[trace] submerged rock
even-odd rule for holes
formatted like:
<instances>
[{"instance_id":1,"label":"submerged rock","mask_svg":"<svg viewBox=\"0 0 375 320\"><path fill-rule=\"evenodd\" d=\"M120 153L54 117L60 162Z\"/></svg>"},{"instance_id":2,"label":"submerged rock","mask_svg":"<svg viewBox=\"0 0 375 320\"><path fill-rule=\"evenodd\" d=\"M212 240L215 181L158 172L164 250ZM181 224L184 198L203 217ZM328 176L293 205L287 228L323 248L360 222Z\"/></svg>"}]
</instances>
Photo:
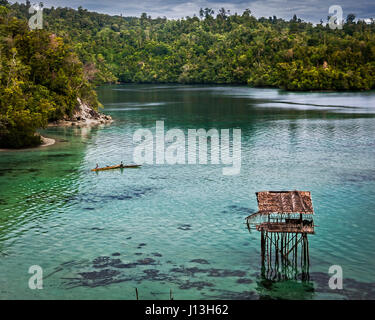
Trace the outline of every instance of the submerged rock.
<instances>
[{"instance_id":1,"label":"submerged rock","mask_svg":"<svg viewBox=\"0 0 375 320\"><path fill-rule=\"evenodd\" d=\"M156 253L152 253L153 256L158 257L162 257L162 254L161 254L157 252Z\"/></svg>"},{"instance_id":2,"label":"submerged rock","mask_svg":"<svg viewBox=\"0 0 375 320\"><path fill-rule=\"evenodd\" d=\"M180 285L179 288L183 290L185 290L195 288L198 290L200 290L206 287L213 287L214 285L213 283L205 282L206 281L201 281L193 282L187 281L187 282Z\"/></svg>"},{"instance_id":3,"label":"submerged rock","mask_svg":"<svg viewBox=\"0 0 375 320\"><path fill-rule=\"evenodd\" d=\"M249 284L253 282L251 279L241 278L236 281L236 282L240 284Z\"/></svg>"},{"instance_id":4,"label":"submerged rock","mask_svg":"<svg viewBox=\"0 0 375 320\"><path fill-rule=\"evenodd\" d=\"M117 264L110 265L113 267L116 268L125 269L130 268L134 268L139 264L135 263L119 263Z\"/></svg>"},{"instance_id":5,"label":"submerged rock","mask_svg":"<svg viewBox=\"0 0 375 320\"><path fill-rule=\"evenodd\" d=\"M207 260L203 259L194 259L189 262L192 262L202 264L209 264L209 262Z\"/></svg>"},{"instance_id":6,"label":"submerged rock","mask_svg":"<svg viewBox=\"0 0 375 320\"><path fill-rule=\"evenodd\" d=\"M217 269L213 268L207 269L203 269L195 267L190 268L186 268L182 266L182 267L178 268L174 268L170 269L170 272L183 274L187 276L193 276L197 273L203 273L207 274L208 277L243 277L246 275L246 271L237 270Z\"/></svg>"},{"instance_id":7,"label":"submerged rock","mask_svg":"<svg viewBox=\"0 0 375 320\"><path fill-rule=\"evenodd\" d=\"M150 258L144 258L146 259L137 260L137 262L136 263L140 265L147 265L154 264L156 261L154 259Z\"/></svg>"},{"instance_id":8,"label":"submerged rock","mask_svg":"<svg viewBox=\"0 0 375 320\"><path fill-rule=\"evenodd\" d=\"M99 257L93 260L93 267L96 268L101 268L108 267L111 263L111 258L106 256L101 256L103 257Z\"/></svg>"},{"instance_id":9,"label":"submerged rock","mask_svg":"<svg viewBox=\"0 0 375 320\"><path fill-rule=\"evenodd\" d=\"M86 272L79 273L80 277L81 275L83 279L88 280L100 280L110 278L119 274L121 272L119 272L115 270L107 269L105 269L100 271Z\"/></svg>"}]
</instances>

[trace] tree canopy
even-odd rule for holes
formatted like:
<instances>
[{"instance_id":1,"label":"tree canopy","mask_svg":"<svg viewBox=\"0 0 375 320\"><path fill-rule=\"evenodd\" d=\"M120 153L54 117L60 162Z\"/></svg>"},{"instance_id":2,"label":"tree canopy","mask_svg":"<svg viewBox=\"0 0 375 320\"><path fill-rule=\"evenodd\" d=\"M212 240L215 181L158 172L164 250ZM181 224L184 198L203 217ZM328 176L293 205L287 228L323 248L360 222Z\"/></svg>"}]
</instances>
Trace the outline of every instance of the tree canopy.
<instances>
[{"instance_id":1,"label":"tree canopy","mask_svg":"<svg viewBox=\"0 0 375 320\"><path fill-rule=\"evenodd\" d=\"M77 98L80 98L94 108L98 107L97 95L86 78L82 64L69 45L65 44L62 38L45 30L30 31L26 20L16 18L8 6L2 5L0 11L0 146L17 148L36 145L40 144L40 136L35 133L36 129L45 127L49 121L61 119L65 116L70 116L77 105Z\"/></svg>"},{"instance_id":2,"label":"tree canopy","mask_svg":"<svg viewBox=\"0 0 375 320\"><path fill-rule=\"evenodd\" d=\"M96 83L117 82L159 82L237 84L248 84L252 86L266 86L282 88L289 90L367 90L375 88L375 23L355 22L355 16L349 13L342 30L331 30L328 25L322 23L317 25L302 21L296 15L289 21L274 17L256 19L248 8L241 15L222 8L216 13L210 8L201 8L197 16L174 20L163 18L152 19L145 13L138 17L111 16L81 9L59 8L44 8L44 16L46 29L64 38L72 45L87 69L91 70L92 80ZM23 4L13 4L12 8L20 18L27 16L27 6Z\"/></svg>"}]
</instances>

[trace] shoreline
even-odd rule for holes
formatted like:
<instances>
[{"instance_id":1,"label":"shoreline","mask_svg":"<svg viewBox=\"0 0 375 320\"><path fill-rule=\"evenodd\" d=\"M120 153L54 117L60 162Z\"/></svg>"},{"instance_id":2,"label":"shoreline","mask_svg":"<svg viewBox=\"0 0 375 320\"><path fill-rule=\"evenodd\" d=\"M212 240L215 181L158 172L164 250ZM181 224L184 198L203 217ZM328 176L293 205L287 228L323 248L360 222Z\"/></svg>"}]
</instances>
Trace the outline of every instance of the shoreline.
<instances>
[{"instance_id":1,"label":"shoreline","mask_svg":"<svg viewBox=\"0 0 375 320\"><path fill-rule=\"evenodd\" d=\"M115 121L111 119L99 119L101 120L93 119L87 119L83 121L73 120L61 120L53 123L49 123L47 127L72 127L70 126L81 128L79 127L84 127L102 125L110 124ZM8 148L0 148L0 152L8 152L25 151L29 151L36 150L51 146L56 144L56 139L45 137L40 135L42 141L41 145L34 147L29 147L16 149Z\"/></svg>"},{"instance_id":2,"label":"shoreline","mask_svg":"<svg viewBox=\"0 0 375 320\"><path fill-rule=\"evenodd\" d=\"M111 116L100 113L91 108L86 104L82 102L78 97L77 99L78 103L78 107L72 117L48 123L47 127L83 127L103 125L110 124L114 121ZM28 151L36 150L54 145L56 143L56 139L44 137L40 135L42 141L41 145L34 147L29 147L16 149L8 148L0 148L0 152Z\"/></svg>"},{"instance_id":3,"label":"shoreline","mask_svg":"<svg viewBox=\"0 0 375 320\"><path fill-rule=\"evenodd\" d=\"M72 120L60 120L53 122L49 123L47 127L60 127L75 126L80 127L93 126L107 124L111 124L114 120L107 116L101 114L102 118L98 119L92 119Z\"/></svg>"},{"instance_id":4,"label":"shoreline","mask_svg":"<svg viewBox=\"0 0 375 320\"><path fill-rule=\"evenodd\" d=\"M38 146L34 147L22 148L16 149L4 148L0 148L0 152L12 152L23 151L27 151L36 150L51 146L57 143L55 139L42 136L40 136L42 141L42 144Z\"/></svg>"},{"instance_id":5,"label":"shoreline","mask_svg":"<svg viewBox=\"0 0 375 320\"><path fill-rule=\"evenodd\" d=\"M252 86L245 83L232 83L202 82L193 82L189 83L173 82L155 82L149 81L151 82L126 82L106 83L102 83L96 86L98 87L105 86L130 85L166 85L197 86L215 86L232 87L230 86L237 87L246 87L252 89L275 89L284 91L288 93L348 93L375 92L375 88L367 89L318 89L296 90L291 90L276 86Z\"/></svg>"},{"instance_id":6,"label":"shoreline","mask_svg":"<svg viewBox=\"0 0 375 320\"><path fill-rule=\"evenodd\" d=\"M71 127L71 126L80 128L81 127L95 126L102 125L110 124L115 121L111 118L102 114L99 115L104 117L103 118L97 119L72 120L61 120L54 122L49 123L47 127ZM0 152L8 152L25 151L29 151L36 150L51 146L56 144L56 139L45 137L41 135L42 144L38 146L34 147L29 147L16 149L8 148L0 148Z\"/></svg>"}]
</instances>

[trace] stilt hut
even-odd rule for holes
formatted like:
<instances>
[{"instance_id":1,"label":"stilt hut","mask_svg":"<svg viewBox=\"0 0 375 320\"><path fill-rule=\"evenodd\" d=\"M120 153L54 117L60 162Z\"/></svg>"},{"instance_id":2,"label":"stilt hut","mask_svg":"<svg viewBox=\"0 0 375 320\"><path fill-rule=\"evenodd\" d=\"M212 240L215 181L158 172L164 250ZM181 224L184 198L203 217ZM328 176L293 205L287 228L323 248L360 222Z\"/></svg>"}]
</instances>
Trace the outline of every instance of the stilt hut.
<instances>
[{"instance_id":1,"label":"stilt hut","mask_svg":"<svg viewBox=\"0 0 375 320\"><path fill-rule=\"evenodd\" d=\"M314 234L313 216L314 212L312 204L311 193L307 191L298 191L267 191L257 192L258 212L247 217L247 224L250 231L252 225L255 225L256 230L261 232L261 244L262 270L273 273L273 271L279 272L279 267L281 264L285 277L288 278L286 271L288 266L294 266L293 273L296 274L297 270L298 260L300 260L300 265L304 272L309 265L309 252L307 234ZM298 249L300 243L301 249L300 259L298 259Z\"/></svg>"}]
</instances>

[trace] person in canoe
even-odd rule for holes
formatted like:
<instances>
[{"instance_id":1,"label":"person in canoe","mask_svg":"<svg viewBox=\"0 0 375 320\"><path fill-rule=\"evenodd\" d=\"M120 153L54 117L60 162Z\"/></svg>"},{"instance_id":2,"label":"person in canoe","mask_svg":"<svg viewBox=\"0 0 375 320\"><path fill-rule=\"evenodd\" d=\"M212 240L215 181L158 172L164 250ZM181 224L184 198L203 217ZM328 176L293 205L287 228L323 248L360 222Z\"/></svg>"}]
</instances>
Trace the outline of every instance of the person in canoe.
<instances>
[{"instance_id":1,"label":"person in canoe","mask_svg":"<svg viewBox=\"0 0 375 320\"><path fill-rule=\"evenodd\" d=\"M124 168L123 162L121 160L120 168Z\"/></svg>"},{"instance_id":2,"label":"person in canoe","mask_svg":"<svg viewBox=\"0 0 375 320\"><path fill-rule=\"evenodd\" d=\"M100 168L99 167L98 163L97 162L95 170L96 169Z\"/></svg>"}]
</instances>

